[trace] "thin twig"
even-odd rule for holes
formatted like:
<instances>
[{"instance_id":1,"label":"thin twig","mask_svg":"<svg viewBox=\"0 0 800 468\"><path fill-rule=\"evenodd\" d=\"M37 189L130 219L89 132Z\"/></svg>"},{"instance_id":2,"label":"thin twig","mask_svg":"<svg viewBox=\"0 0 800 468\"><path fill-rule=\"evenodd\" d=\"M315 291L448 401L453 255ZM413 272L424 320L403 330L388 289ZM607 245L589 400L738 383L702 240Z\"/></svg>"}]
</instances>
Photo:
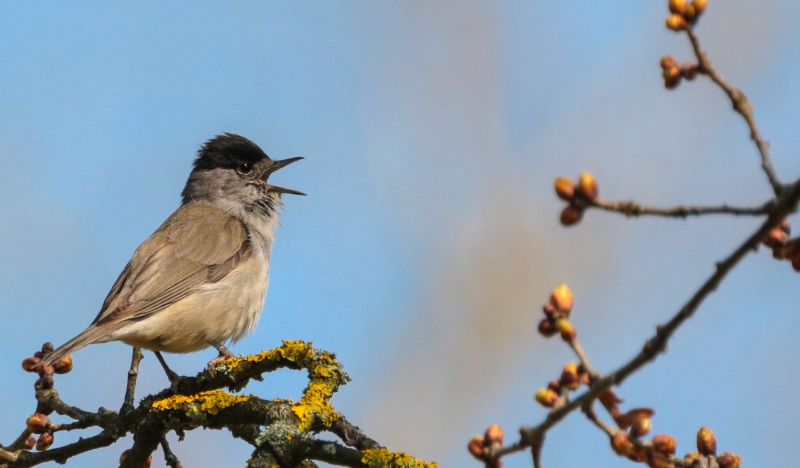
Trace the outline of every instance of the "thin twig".
<instances>
[{"instance_id":1,"label":"thin twig","mask_svg":"<svg viewBox=\"0 0 800 468\"><path fill-rule=\"evenodd\" d=\"M647 341L641 351L632 359L610 374L592 383L589 389L577 398L550 412L544 421L535 427L522 428L520 440L513 444L499 449L490 454L492 459L497 459L508 454L520 451L532 446L533 442L544 436L547 431L573 411L595 400L606 390L621 383L628 377L642 367L653 360L664 350L671 336L686 320L690 318L706 298L713 292L732 269L750 252L756 249L765 235L788 215L796 210L800 196L800 179L787 187L777 199L773 209L765 223L724 260L716 264L716 270L674 316L664 325L657 327L657 333Z\"/></svg>"},{"instance_id":2,"label":"thin twig","mask_svg":"<svg viewBox=\"0 0 800 468\"><path fill-rule=\"evenodd\" d=\"M761 165L776 196L780 194L785 188L779 179L774 168L769 151L769 144L761 135L755 119L752 105L743 91L733 86L724 79L714 67L705 51L700 47L699 40L690 25L686 32L698 61L698 71L706 75L726 93L732 102L734 110L744 118L750 130L750 137L756 145L761 157Z\"/></svg>"},{"instance_id":3,"label":"thin twig","mask_svg":"<svg viewBox=\"0 0 800 468\"><path fill-rule=\"evenodd\" d=\"M609 437L614 437L619 430L609 425L600 419L594 410L592 402L588 403L590 404L585 404L582 409L587 418L599 428L605 432Z\"/></svg>"},{"instance_id":4,"label":"thin twig","mask_svg":"<svg viewBox=\"0 0 800 468\"><path fill-rule=\"evenodd\" d=\"M139 364L143 358L143 354L140 348L134 346L133 348L130 370L128 372L126 391L123 404L120 412L123 413L133 410L135 399L135 389L137 381Z\"/></svg>"},{"instance_id":5,"label":"thin twig","mask_svg":"<svg viewBox=\"0 0 800 468\"><path fill-rule=\"evenodd\" d=\"M712 214L729 214L737 216L762 216L768 214L772 201L758 207L734 207L724 204L717 206L689 206L681 205L676 207L666 208L650 207L638 204L634 201L622 202L613 202L604 200L597 198L587 205L607 211L621 213L628 217L635 217L646 215L679 218L685 219L690 216L698 216Z\"/></svg>"},{"instance_id":6,"label":"thin twig","mask_svg":"<svg viewBox=\"0 0 800 468\"><path fill-rule=\"evenodd\" d=\"M583 368L589 376L590 380L594 380L600 376L597 371L593 368L586 354L577 339L578 338L574 338L568 341L569 345L578 357Z\"/></svg>"},{"instance_id":7,"label":"thin twig","mask_svg":"<svg viewBox=\"0 0 800 468\"><path fill-rule=\"evenodd\" d=\"M172 468L183 468L183 466L175 454L172 451L165 436L161 441L161 446L164 454L164 458L167 465Z\"/></svg>"}]
</instances>

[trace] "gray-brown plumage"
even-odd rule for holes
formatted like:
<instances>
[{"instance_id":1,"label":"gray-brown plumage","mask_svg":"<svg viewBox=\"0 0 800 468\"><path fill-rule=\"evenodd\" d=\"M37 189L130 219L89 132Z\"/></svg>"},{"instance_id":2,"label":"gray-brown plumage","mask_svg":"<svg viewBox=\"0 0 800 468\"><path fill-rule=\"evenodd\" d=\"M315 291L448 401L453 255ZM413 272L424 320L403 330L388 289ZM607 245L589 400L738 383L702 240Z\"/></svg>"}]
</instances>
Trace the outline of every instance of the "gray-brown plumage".
<instances>
[{"instance_id":1,"label":"gray-brown plumage","mask_svg":"<svg viewBox=\"0 0 800 468\"><path fill-rule=\"evenodd\" d=\"M237 135L223 134L205 143L200 150L183 194L183 203L137 250L112 287L96 318L86 330L48 355L43 362L51 363L89 344L119 340L132 345L155 351L186 353L214 346L223 354L228 350L222 345L229 340L235 342L253 330L263 307L268 283L270 251L278 222L278 209L282 206L280 193L302 193L268 184L267 179L272 172L301 158L273 161L253 142Z\"/></svg>"}]
</instances>

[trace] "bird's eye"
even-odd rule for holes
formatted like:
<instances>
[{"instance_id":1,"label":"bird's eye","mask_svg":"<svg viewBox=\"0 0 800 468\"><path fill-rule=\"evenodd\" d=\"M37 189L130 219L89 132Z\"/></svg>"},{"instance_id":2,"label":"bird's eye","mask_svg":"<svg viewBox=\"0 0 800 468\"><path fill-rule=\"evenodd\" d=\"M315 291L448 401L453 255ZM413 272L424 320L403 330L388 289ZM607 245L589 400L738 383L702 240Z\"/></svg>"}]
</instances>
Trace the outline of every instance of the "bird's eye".
<instances>
[{"instance_id":1,"label":"bird's eye","mask_svg":"<svg viewBox=\"0 0 800 468\"><path fill-rule=\"evenodd\" d=\"M251 164L249 163L243 163L239 165L238 170L240 173L247 174L251 172L252 168Z\"/></svg>"}]
</instances>

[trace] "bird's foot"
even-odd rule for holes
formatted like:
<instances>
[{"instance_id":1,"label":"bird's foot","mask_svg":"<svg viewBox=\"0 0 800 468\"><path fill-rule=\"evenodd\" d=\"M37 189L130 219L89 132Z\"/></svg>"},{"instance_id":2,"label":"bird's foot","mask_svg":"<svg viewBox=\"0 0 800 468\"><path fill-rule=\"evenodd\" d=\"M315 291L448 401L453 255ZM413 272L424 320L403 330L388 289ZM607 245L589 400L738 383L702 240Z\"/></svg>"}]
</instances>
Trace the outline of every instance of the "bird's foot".
<instances>
[{"instance_id":1,"label":"bird's foot","mask_svg":"<svg viewBox=\"0 0 800 468\"><path fill-rule=\"evenodd\" d=\"M167 374L168 378L170 382L170 388L172 392L177 394L180 382L184 379L186 379L189 377L179 375L171 370Z\"/></svg>"},{"instance_id":2,"label":"bird's foot","mask_svg":"<svg viewBox=\"0 0 800 468\"><path fill-rule=\"evenodd\" d=\"M207 365L207 370L209 374L212 378L216 375L216 366L236 357L229 349L223 346L219 346L219 356L216 358L211 360Z\"/></svg>"}]
</instances>

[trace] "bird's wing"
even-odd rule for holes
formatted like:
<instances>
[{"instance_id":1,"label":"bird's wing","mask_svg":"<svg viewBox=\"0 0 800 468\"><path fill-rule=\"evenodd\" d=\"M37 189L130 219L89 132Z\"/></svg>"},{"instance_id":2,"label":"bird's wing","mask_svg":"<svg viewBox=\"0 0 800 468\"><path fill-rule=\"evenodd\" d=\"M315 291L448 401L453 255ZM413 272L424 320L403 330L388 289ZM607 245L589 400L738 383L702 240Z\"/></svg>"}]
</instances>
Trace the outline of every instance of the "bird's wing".
<instances>
[{"instance_id":1,"label":"bird's wing","mask_svg":"<svg viewBox=\"0 0 800 468\"><path fill-rule=\"evenodd\" d=\"M97 326L137 318L160 311L191 294L203 285L218 282L231 271L250 259L252 252L246 228L240 220L206 203L196 202L181 206L164 224L139 247L113 286L93 324Z\"/></svg>"}]
</instances>

